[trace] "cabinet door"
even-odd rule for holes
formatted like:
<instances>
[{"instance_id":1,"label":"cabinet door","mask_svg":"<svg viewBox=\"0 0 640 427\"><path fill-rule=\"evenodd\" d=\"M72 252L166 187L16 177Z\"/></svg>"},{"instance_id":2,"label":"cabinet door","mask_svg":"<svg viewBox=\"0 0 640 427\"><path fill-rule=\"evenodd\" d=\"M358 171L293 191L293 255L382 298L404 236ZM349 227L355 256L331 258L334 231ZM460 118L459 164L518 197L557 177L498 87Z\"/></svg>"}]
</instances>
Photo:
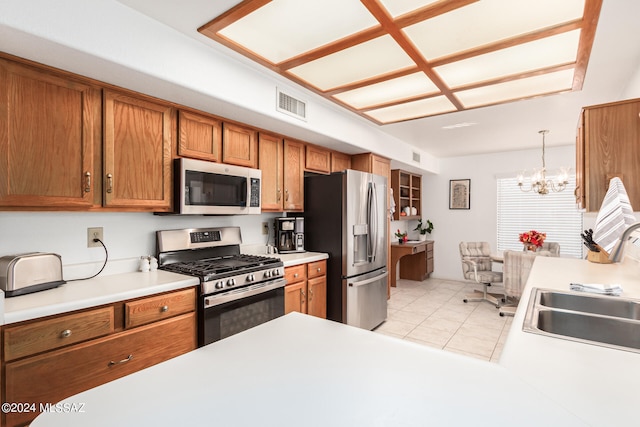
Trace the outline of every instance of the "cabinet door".
<instances>
[{"instance_id":1,"label":"cabinet door","mask_svg":"<svg viewBox=\"0 0 640 427\"><path fill-rule=\"evenodd\" d=\"M336 172L341 171L347 169L351 169L351 157L346 154L335 152L331 152L331 172Z\"/></svg>"},{"instance_id":2,"label":"cabinet door","mask_svg":"<svg viewBox=\"0 0 640 427\"><path fill-rule=\"evenodd\" d=\"M119 334L17 361L6 364L5 377L6 387L5 402L30 402L55 403L65 398L185 353L197 348L195 313L189 313ZM32 420L39 413L11 413L6 415L6 426L12 426Z\"/></svg>"},{"instance_id":3,"label":"cabinet door","mask_svg":"<svg viewBox=\"0 0 640 427\"><path fill-rule=\"evenodd\" d=\"M261 184L261 209L264 211L272 211L281 212L283 209L283 144L282 139L268 134L259 133L259 167L262 171Z\"/></svg>"},{"instance_id":4,"label":"cabinet door","mask_svg":"<svg viewBox=\"0 0 640 427\"><path fill-rule=\"evenodd\" d=\"M588 211L598 211L606 193L610 179L614 177L620 177L624 184L632 206L637 210L640 205L640 186L636 185L640 178L640 115L640 100L632 102L624 102L586 109L585 114L585 144L586 188L586 207Z\"/></svg>"},{"instance_id":5,"label":"cabinet door","mask_svg":"<svg viewBox=\"0 0 640 427\"><path fill-rule=\"evenodd\" d=\"M24 65L0 59L0 206L59 207L88 208L93 204L96 180L96 165L100 156L101 130L101 94L100 89L57 74L38 70Z\"/></svg>"},{"instance_id":6,"label":"cabinet door","mask_svg":"<svg viewBox=\"0 0 640 427\"><path fill-rule=\"evenodd\" d=\"M331 163L330 151L322 148L310 145L306 145L305 154L305 169L315 172L323 173L327 174L330 173Z\"/></svg>"},{"instance_id":7,"label":"cabinet door","mask_svg":"<svg viewBox=\"0 0 640 427\"><path fill-rule=\"evenodd\" d=\"M178 123L179 129L178 136L179 140L178 149L178 154L181 156L216 162L222 162L222 122L216 118L184 111L179 111L179 119Z\"/></svg>"},{"instance_id":8,"label":"cabinet door","mask_svg":"<svg viewBox=\"0 0 640 427\"><path fill-rule=\"evenodd\" d=\"M138 210L168 211L171 207L171 160L173 109L169 106L113 92L104 92L104 205L108 207L132 207Z\"/></svg>"},{"instance_id":9,"label":"cabinet door","mask_svg":"<svg viewBox=\"0 0 640 427\"><path fill-rule=\"evenodd\" d=\"M223 162L229 164L254 168L258 168L257 132L252 129L231 124L223 123Z\"/></svg>"},{"instance_id":10,"label":"cabinet door","mask_svg":"<svg viewBox=\"0 0 640 427\"><path fill-rule=\"evenodd\" d=\"M303 280L299 282L291 284L287 284L285 287L285 314L289 313L293 311L303 313L307 313L306 288L306 281Z\"/></svg>"},{"instance_id":11,"label":"cabinet door","mask_svg":"<svg viewBox=\"0 0 640 427\"><path fill-rule=\"evenodd\" d=\"M322 318L326 318L326 309L327 305L326 294L326 276L320 276L307 280L308 306L308 314Z\"/></svg>"},{"instance_id":12,"label":"cabinet door","mask_svg":"<svg viewBox=\"0 0 640 427\"><path fill-rule=\"evenodd\" d=\"M304 207L304 144L288 140L284 140L284 147L284 209L290 211L302 211Z\"/></svg>"}]
</instances>

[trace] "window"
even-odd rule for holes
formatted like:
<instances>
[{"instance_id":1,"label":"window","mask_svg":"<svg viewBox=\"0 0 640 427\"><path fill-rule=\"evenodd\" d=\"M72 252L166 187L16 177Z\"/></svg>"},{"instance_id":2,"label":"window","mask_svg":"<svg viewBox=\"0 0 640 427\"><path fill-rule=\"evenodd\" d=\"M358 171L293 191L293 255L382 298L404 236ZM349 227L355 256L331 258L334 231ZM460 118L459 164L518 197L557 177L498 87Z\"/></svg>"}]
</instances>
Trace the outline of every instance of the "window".
<instances>
[{"instance_id":1,"label":"window","mask_svg":"<svg viewBox=\"0 0 640 427\"><path fill-rule=\"evenodd\" d=\"M523 246L519 239L519 234L532 229L548 234L546 241L559 242L562 256L583 257L582 242L580 234L583 230L582 214L576 207L574 194L575 186L575 175L571 175L566 189L562 192L543 195L531 192L527 193L521 191L517 184L517 179L513 177L497 179L497 246L499 251L510 250L522 250Z\"/></svg>"}]
</instances>

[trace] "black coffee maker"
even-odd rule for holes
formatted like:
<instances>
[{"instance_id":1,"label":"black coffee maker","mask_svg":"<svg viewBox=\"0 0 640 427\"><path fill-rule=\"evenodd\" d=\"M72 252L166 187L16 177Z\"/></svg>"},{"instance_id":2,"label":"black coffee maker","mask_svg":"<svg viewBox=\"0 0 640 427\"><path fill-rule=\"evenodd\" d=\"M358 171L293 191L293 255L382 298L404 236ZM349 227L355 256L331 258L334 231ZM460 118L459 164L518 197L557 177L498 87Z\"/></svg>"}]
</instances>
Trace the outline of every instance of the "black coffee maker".
<instances>
[{"instance_id":1,"label":"black coffee maker","mask_svg":"<svg viewBox=\"0 0 640 427\"><path fill-rule=\"evenodd\" d=\"M284 217L275 219L276 237L276 246L279 253L305 252L304 245L304 218L300 217Z\"/></svg>"}]
</instances>

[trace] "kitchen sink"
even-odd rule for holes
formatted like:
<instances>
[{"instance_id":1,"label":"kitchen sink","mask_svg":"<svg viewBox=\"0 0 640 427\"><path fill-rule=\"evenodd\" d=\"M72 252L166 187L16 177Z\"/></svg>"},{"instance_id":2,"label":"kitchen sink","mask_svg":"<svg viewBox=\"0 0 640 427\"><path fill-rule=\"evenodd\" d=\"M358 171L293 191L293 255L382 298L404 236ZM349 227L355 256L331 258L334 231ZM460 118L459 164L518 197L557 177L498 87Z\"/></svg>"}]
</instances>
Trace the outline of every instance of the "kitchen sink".
<instances>
[{"instance_id":1,"label":"kitchen sink","mask_svg":"<svg viewBox=\"0 0 640 427\"><path fill-rule=\"evenodd\" d=\"M640 301L625 299L621 299L617 297L604 296L602 297L552 291L541 291L539 294L539 304L546 307L609 316L631 319L640 320Z\"/></svg>"},{"instance_id":2,"label":"kitchen sink","mask_svg":"<svg viewBox=\"0 0 640 427\"><path fill-rule=\"evenodd\" d=\"M640 301L636 300L610 296L595 296L575 293L533 288L523 326L523 331L558 338L634 352L640 352Z\"/></svg>"}]
</instances>

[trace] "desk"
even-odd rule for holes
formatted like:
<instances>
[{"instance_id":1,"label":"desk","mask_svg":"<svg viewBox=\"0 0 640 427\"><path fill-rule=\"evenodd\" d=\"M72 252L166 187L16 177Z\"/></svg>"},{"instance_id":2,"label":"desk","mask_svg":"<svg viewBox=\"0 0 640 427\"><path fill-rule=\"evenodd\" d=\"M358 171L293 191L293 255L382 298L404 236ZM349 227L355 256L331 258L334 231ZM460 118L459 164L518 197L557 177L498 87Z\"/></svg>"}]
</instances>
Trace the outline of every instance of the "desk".
<instances>
[{"instance_id":1,"label":"desk","mask_svg":"<svg viewBox=\"0 0 640 427\"><path fill-rule=\"evenodd\" d=\"M396 287L397 266L399 260L400 262L400 278L411 280L421 281L428 277L433 270L433 249L434 241L426 240L428 241L417 241L400 244L396 243L391 244L391 278L390 283L392 287Z\"/></svg>"}]
</instances>

